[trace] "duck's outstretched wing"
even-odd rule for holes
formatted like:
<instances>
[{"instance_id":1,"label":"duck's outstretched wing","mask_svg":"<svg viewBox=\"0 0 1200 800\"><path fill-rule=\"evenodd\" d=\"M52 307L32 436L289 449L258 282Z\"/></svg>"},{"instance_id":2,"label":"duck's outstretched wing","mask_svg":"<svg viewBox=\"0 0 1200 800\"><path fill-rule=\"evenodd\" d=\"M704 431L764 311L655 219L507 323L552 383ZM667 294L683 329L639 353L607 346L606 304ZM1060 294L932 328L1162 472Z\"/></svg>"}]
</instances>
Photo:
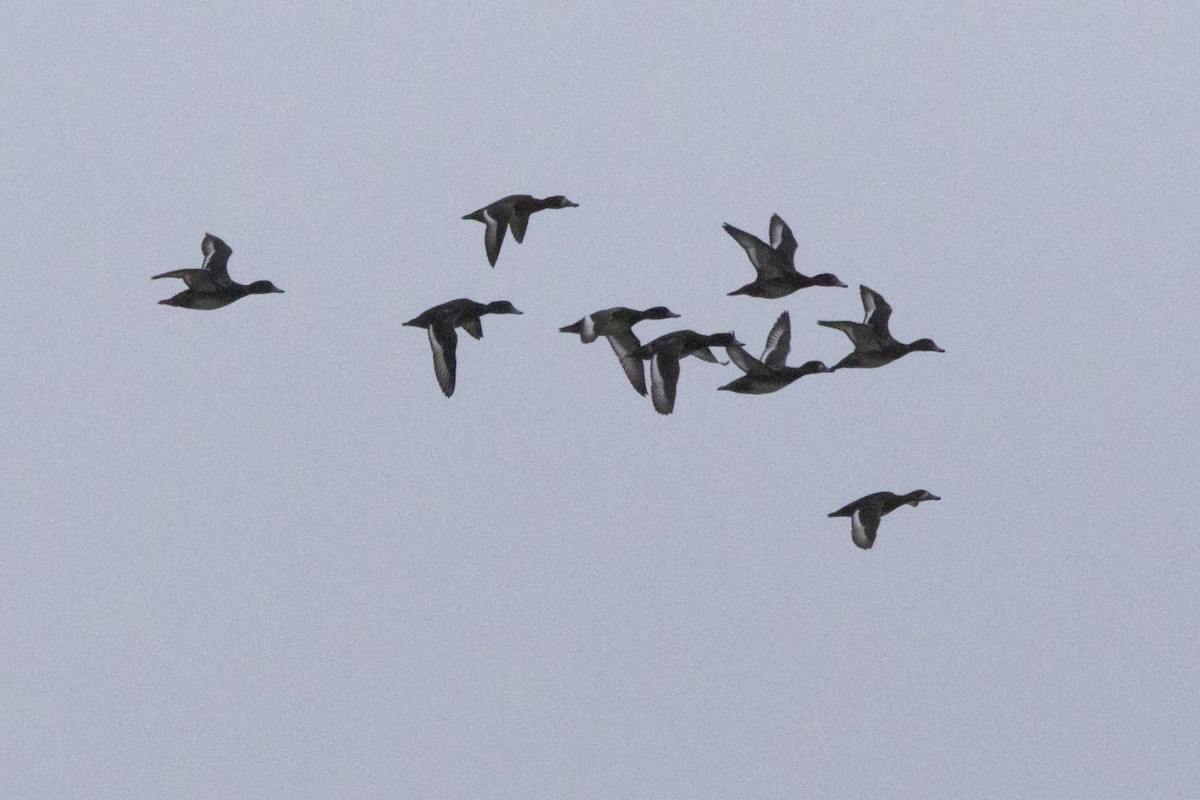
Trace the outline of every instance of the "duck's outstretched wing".
<instances>
[{"instance_id":1,"label":"duck's outstretched wing","mask_svg":"<svg viewBox=\"0 0 1200 800\"><path fill-rule=\"evenodd\" d=\"M178 278L183 280L189 289L201 292L216 292L221 286L211 272L205 269L187 268L167 272L153 276L151 280L162 278Z\"/></svg>"},{"instance_id":2,"label":"duck's outstretched wing","mask_svg":"<svg viewBox=\"0 0 1200 800\"><path fill-rule=\"evenodd\" d=\"M486 226L485 235L485 249L490 266L495 267L506 233L512 213L511 209L504 206L489 206L480 210L482 220Z\"/></svg>"},{"instance_id":3,"label":"duck's outstretched wing","mask_svg":"<svg viewBox=\"0 0 1200 800\"><path fill-rule=\"evenodd\" d=\"M202 269L207 270L218 283L228 284L232 283L227 270L227 262L232 253L231 249L224 241L207 232L202 242L202 251L204 258Z\"/></svg>"},{"instance_id":4,"label":"duck's outstretched wing","mask_svg":"<svg viewBox=\"0 0 1200 800\"><path fill-rule=\"evenodd\" d=\"M721 362L713 353L709 347L698 347L687 354L693 356L701 360L711 363L725 365L729 362Z\"/></svg>"},{"instance_id":5,"label":"duck's outstretched wing","mask_svg":"<svg viewBox=\"0 0 1200 800\"><path fill-rule=\"evenodd\" d=\"M445 396L451 397L455 389L456 375L456 353L457 335L453 326L440 323L435 323L428 326L428 336L432 351L435 374L439 384Z\"/></svg>"},{"instance_id":6,"label":"duck's outstretched wing","mask_svg":"<svg viewBox=\"0 0 1200 800\"><path fill-rule=\"evenodd\" d=\"M524 238L529 221L530 215L526 213L515 212L509 217L508 224L514 238L518 243L522 243Z\"/></svg>"},{"instance_id":7,"label":"duck's outstretched wing","mask_svg":"<svg viewBox=\"0 0 1200 800\"><path fill-rule=\"evenodd\" d=\"M766 366L760 361L751 355L740 346L732 345L725 348L730 359L739 369L748 374L767 372Z\"/></svg>"},{"instance_id":8,"label":"duck's outstretched wing","mask_svg":"<svg viewBox=\"0 0 1200 800\"><path fill-rule=\"evenodd\" d=\"M657 412L664 415L671 414L675 401L677 384L680 372L680 366L678 356L673 353L656 352L651 359L651 394L654 407Z\"/></svg>"},{"instance_id":9,"label":"duck's outstretched wing","mask_svg":"<svg viewBox=\"0 0 1200 800\"><path fill-rule=\"evenodd\" d=\"M860 293L864 309L864 324L868 325L882 338L890 337L888 323L892 312L892 308L881 295L864 285L860 285Z\"/></svg>"},{"instance_id":10,"label":"duck's outstretched wing","mask_svg":"<svg viewBox=\"0 0 1200 800\"><path fill-rule=\"evenodd\" d=\"M882 344L875 330L870 326L864 324L847 321L818 321L819 325L839 330L847 335L857 350L867 351L880 349Z\"/></svg>"},{"instance_id":11,"label":"duck's outstretched wing","mask_svg":"<svg viewBox=\"0 0 1200 800\"><path fill-rule=\"evenodd\" d=\"M645 365L643 360L634 355L641 347L640 342L635 334L627 329L621 332L611 334L606 337L612 348L616 354L627 377L634 389L644 397L647 393L645 378Z\"/></svg>"},{"instance_id":12,"label":"duck's outstretched wing","mask_svg":"<svg viewBox=\"0 0 1200 800\"><path fill-rule=\"evenodd\" d=\"M786 365L786 360L790 352L791 329L789 312L785 311L779 317L768 335L761 361L768 366L777 369Z\"/></svg>"},{"instance_id":13,"label":"duck's outstretched wing","mask_svg":"<svg viewBox=\"0 0 1200 800\"><path fill-rule=\"evenodd\" d=\"M752 264L761 278L772 278L779 277L789 271L778 253L766 243L757 237L728 224L723 224L725 231L744 249Z\"/></svg>"},{"instance_id":14,"label":"duck's outstretched wing","mask_svg":"<svg viewBox=\"0 0 1200 800\"><path fill-rule=\"evenodd\" d=\"M473 338L477 340L481 339L483 335L481 321L481 317L470 317L461 323L461 327Z\"/></svg>"},{"instance_id":15,"label":"duck's outstretched wing","mask_svg":"<svg viewBox=\"0 0 1200 800\"><path fill-rule=\"evenodd\" d=\"M873 506L856 508L851 515L852 531L852 540L859 547L863 549L870 549L875 541L881 517L879 509Z\"/></svg>"},{"instance_id":16,"label":"duck's outstretched wing","mask_svg":"<svg viewBox=\"0 0 1200 800\"><path fill-rule=\"evenodd\" d=\"M790 228L776 213L770 220L770 231L771 247L777 251L789 264L793 263L794 257L798 244Z\"/></svg>"}]
</instances>

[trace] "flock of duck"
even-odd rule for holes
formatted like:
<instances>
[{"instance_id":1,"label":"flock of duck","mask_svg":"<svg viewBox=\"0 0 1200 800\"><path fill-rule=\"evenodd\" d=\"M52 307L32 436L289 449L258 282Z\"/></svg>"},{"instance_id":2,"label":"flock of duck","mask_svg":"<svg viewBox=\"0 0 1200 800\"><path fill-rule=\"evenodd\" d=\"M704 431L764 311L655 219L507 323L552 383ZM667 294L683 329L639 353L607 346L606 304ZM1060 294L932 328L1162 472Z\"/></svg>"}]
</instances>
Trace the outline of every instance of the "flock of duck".
<instances>
[{"instance_id":1,"label":"flock of duck","mask_svg":"<svg viewBox=\"0 0 1200 800\"><path fill-rule=\"evenodd\" d=\"M786 365L791 343L790 315L783 311L770 331L760 358L750 355L732 332L705 334L686 329L670 332L643 345L631 328L640 322L680 317L662 305L643 310L620 307L598 310L558 330L577 335L584 344L603 336L611 346L630 384L642 397L647 394L645 362L650 361L650 395L655 410L663 415L673 413L681 361L689 355L711 363L721 363L710 348L724 348L730 360L745 374L719 389L748 395L776 392L804 376L850 368L878 368L916 351L945 352L927 337L906 344L895 339L888 329L892 308L881 295L863 284L859 290L865 314L863 321L818 321L847 335L854 349L831 368L814 359L795 367ZM768 242L726 223L723 228L744 249L757 274L755 280L727 294L776 299L811 286L847 288L835 275L825 273L807 277L793 266L797 242L788 225L776 214L771 217ZM487 314L522 314L507 300L480 303L463 297L430 308L403 325L427 329L436 379L446 398L455 392L457 331L460 327L475 339L482 339L482 317ZM187 289L159 303L188 309L209 310L220 308L251 294L283 293L268 279L241 285L230 278L227 264L233 250L210 232L202 241L203 262L199 268L173 270L152 277L182 279ZM579 207L561 194L540 199L527 195L509 195L462 217L486 225L484 239L487 261L494 268L508 230L519 244L523 241L531 215L541 210ZM927 491L918 490L902 495L881 491L860 498L827 516L851 518L852 540L862 549L872 548L881 518L900 506L941 499Z\"/></svg>"}]
</instances>

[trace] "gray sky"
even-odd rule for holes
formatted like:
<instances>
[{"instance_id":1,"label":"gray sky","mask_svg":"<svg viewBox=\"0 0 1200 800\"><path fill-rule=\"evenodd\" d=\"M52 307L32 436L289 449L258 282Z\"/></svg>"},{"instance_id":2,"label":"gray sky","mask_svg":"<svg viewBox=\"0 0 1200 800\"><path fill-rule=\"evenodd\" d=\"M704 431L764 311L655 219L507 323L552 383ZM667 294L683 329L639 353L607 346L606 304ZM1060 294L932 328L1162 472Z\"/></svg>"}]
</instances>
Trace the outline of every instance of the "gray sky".
<instances>
[{"instance_id":1,"label":"gray sky","mask_svg":"<svg viewBox=\"0 0 1200 800\"><path fill-rule=\"evenodd\" d=\"M500 9L437 3L378 13L293 3L250 14L240 4L13 7L0 33L0 203L6 266L0 289L0 531L0 795L15 798L106 797L250 798L1193 797L1200 794L1197 484L1198 11L1186 3L1005 4L1003 10L949 9L942 3L580 7L513 2ZM916 353L886 368L814 376L764 398L715 391L736 369L685 361L675 415L662 419L630 389L606 345L585 346L555 330L598 307L668 305L683 319L639 326L643 339L680 327L737 333L756 353L781 310L793 316L793 362L840 359L849 343L814 320L858 318L860 281L889 299L897 338L934 337L946 354ZM774 211L795 229L801 272L836 272L852 289L810 289L776 301L725 297L753 273L722 221L764 236ZM456 396L438 392L425 335L399 323L458 296L512 300L525 316L486 318L482 343L462 337ZM149 276L198 263L205 230L229 242L235 280L271 279L286 291L205 313L156 305L182 286ZM566 194L581 207L544 213L487 268L480 226L459 217L507 193ZM848 521L824 516L866 492L918 488L945 499L886 517L874 551L852 546Z\"/></svg>"}]
</instances>

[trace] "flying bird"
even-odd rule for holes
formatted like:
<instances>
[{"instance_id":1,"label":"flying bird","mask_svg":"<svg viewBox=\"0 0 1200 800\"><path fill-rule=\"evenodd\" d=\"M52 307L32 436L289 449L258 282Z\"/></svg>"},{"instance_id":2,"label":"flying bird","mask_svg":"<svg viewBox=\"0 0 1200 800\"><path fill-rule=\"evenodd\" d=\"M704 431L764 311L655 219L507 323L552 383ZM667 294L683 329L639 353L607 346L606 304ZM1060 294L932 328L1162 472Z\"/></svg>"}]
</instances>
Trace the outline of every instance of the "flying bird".
<instances>
[{"instance_id":1,"label":"flying bird","mask_svg":"<svg viewBox=\"0 0 1200 800\"><path fill-rule=\"evenodd\" d=\"M614 307L591 313L571 325L559 328L561 332L578 334L582 343L591 343L601 336L605 337L616 354L627 377L635 390L643 396L647 393L644 361L633 354L642 347L639 339L632 330L632 326L644 320L661 320L680 316L664 306L656 306L643 311L622 307Z\"/></svg>"},{"instance_id":2,"label":"flying bird","mask_svg":"<svg viewBox=\"0 0 1200 800\"><path fill-rule=\"evenodd\" d=\"M484 304L463 298L450 301L429 309L402 325L426 328L432 351L435 372L439 385L447 398L454 393L456 378L456 351L457 339L456 328L460 327L477 340L483 337L481 318L484 314L522 314L508 301L496 301Z\"/></svg>"},{"instance_id":3,"label":"flying bird","mask_svg":"<svg viewBox=\"0 0 1200 800\"><path fill-rule=\"evenodd\" d=\"M542 199L522 194L516 194L507 196L469 214L465 215L462 219L479 221L486 225L485 238L485 247L489 265L495 267L506 232L510 227L516 242L522 243L531 214L546 209L558 209L579 206L560 194Z\"/></svg>"},{"instance_id":4,"label":"flying bird","mask_svg":"<svg viewBox=\"0 0 1200 800\"><path fill-rule=\"evenodd\" d=\"M924 338L906 344L895 340L889 331L888 324L892 309L882 296L862 284L860 292L865 314L863 323L848 321L819 321L818 324L841 331L847 335L855 347L853 351L832 367L831 371L843 368L876 368L887 364L915 351L945 352L930 339Z\"/></svg>"},{"instance_id":5,"label":"flying bird","mask_svg":"<svg viewBox=\"0 0 1200 800\"><path fill-rule=\"evenodd\" d=\"M742 345L736 339L733 332L704 335L691 330L680 330L661 336L638 349L634 354L640 359L651 361L651 396L655 410L662 415L672 414L680 370L680 360L690 355L711 363L722 363L712 353L709 347L728 347Z\"/></svg>"},{"instance_id":6,"label":"flying bird","mask_svg":"<svg viewBox=\"0 0 1200 800\"><path fill-rule=\"evenodd\" d=\"M785 311L781 314L769 333L761 359L754 358L741 346L732 346L725 348L732 362L746 374L718 389L747 394L764 394L777 391L789 385L798 379L807 375L832 371L820 361L809 361L798 367L790 367L785 364L790 350L791 329L789 313Z\"/></svg>"},{"instance_id":7,"label":"flying bird","mask_svg":"<svg viewBox=\"0 0 1200 800\"><path fill-rule=\"evenodd\" d=\"M283 293L269 280L259 280L247 285L240 284L230 278L227 269L227 262L233 251L224 241L207 232L202 242L203 261L200 268L179 269L153 276L151 280L162 278L181 278L188 289L158 303L165 305L200 310L210 310L220 308L250 294Z\"/></svg>"},{"instance_id":8,"label":"flying bird","mask_svg":"<svg viewBox=\"0 0 1200 800\"><path fill-rule=\"evenodd\" d=\"M924 490L917 490L901 496L887 491L877 492L863 497L828 515L830 517L850 517L852 526L852 540L861 549L870 549L874 543L881 518L905 504L915 507L921 502L942 499Z\"/></svg>"},{"instance_id":9,"label":"flying bird","mask_svg":"<svg viewBox=\"0 0 1200 800\"><path fill-rule=\"evenodd\" d=\"M776 213L770 220L770 245L753 235L728 224L724 224L724 229L745 251L758 274L754 281L728 294L774 299L783 297L800 289L816 286L846 287L834 274L822 273L810 278L797 272L793 264L797 243L791 229Z\"/></svg>"}]
</instances>

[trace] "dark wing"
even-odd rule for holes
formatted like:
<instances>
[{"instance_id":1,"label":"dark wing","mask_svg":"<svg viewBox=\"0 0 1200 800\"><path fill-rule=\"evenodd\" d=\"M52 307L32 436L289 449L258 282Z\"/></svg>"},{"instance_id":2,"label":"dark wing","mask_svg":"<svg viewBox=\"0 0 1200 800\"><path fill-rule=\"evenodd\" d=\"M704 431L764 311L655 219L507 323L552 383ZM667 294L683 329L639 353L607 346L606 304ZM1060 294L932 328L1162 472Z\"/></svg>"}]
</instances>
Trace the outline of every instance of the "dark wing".
<instances>
[{"instance_id":1,"label":"dark wing","mask_svg":"<svg viewBox=\"0 0 1200 800\"><path fill-rule=\"evenodd\" d=\"M232 282L227 271L227 262L232 253L231 248L221 239L211 234L206 234L202 242L202 252L204 256L202 268L212 273L216 282L228 284Z\"/></svg>"},{"instance_id":2,"label":"dark wing","mask_svg":"<svg viewBox=\"0 0 1200 800\"><path fill-rule=\"evenodd\" d=\"M645 368L644 361L633 354L642 346L633 331L625 330L606 337L617 356L626 375L635 390L644 397L647 392L645 380Z\"/></svg>"},{"instance_id":3,"label":"dark wing","mask_svg":"<svg viewBox=\"0 0 1200 800\"><path fill-rule=\"evenodd\" d=\"M213 274L207 270L189 268L166 272L152 277L152 279L167 278L179 278L183 280L189 289L201 292L215 292L219 289L220 285Z\"/></svg>"},{"instance_id":4,"label":"dark wing","mask_svg":"<svg viewBox=\"0 0 1200 800\"><path fill-rule=\"evenodd\" d=\"M439 384L445 396L449 397L454 393L456 374L456 354L457 334L452 326L441 323L433 323L428 326L428 335L432 351L435 373Z\"/></svg>"},{"instance_id":5,"label":"dark wing","mask_svg":"<svg viewBox=\"0 0 1200 800\"><path fill-rule=\"evenodd\" d=\"M528 223L531 215L525 213L515 212L510 217L508 223L513 235L514 239L519 243L523 242Z\"/></svg>"},{"instance_id":6,"label":"dark wing","mask_svg":"<svg viewBox=\"0 0 1200 800\"><path fill-rule=\"evenodd\" d=\"M839 330L846 334L854 345L856 349L865 351L881 349L882 344L875 330L871 327L864 324L846 321L818 321L819 325Z\"/></svg>"},{"instance_id":7,"label":"dark wing","mask_svg":"<svg viewBox=\"0 0 1200 800\"><path fill-rule=\"evenodd\" d=\"M789 263L793 263L795 253L798 245L796 240L789 226L776 213L770 220L770 231L771 247L779 253Z\"/></svg>"},{"instance_id":8,"label":"dark wing","mask_svg":"<svg viewBox=\"0 0 1200 800\"><path fill-rule=\"evenodd\" d=\"M864 309L864 323L870 326L880 337L885 338L890 336L888 325L892 308L881 295L864 285L860 285L860 293Z\"/></svg>"},{"instance_id":9,"label":"dark wing","mask_svg":"<svg viewBox=\"0 0 1200 800\"><path fill-rule=\"evenodd\" d=\"M727 362L720 362L708 347L699 347L689 352L688 354L706 362L725 365Z\"/></svg>"},{"instance_id":10,"label":"dark wing","mask_svg":"<svg viewBox=\"0 0 1200 800\"><path fill-rule=\"evenodd\" d=\"M480 317L470 317L460 323L461 327L471 336L477 340L481 339L483 335Z\"/></svg>"},{"instance_id":11,"label":"dark wing","mask_svg":"<svg viewBox=\"0 0 1200 800\"><path fill-rule=\"evenodd\" d=\"M767 372L765 365L760 361L752 356L740 346L734 345L725 348L731 360L739 369L748 374Z\"/></svg>"},{"instance_id":12,"label":"dark wing","mask_svg":"<svg viewBox=\"0 0 1200 800\"><path fill-rule=\"evenodd\" d=\"M760 277L765 278L771 278L778 277L792 270L774 249L757 237L728 224L724 224L724 229L745 251Z\"/></svg>"},{"instance_id":13,"label":"dark wing","mask_svg":"<svg viewBox=\"0 0 1200 800\"><path fill-rule=\"evenodd\" d=\"M787 357L790 351L791 330L789 313L785 311L780 316L768 335L762 358L763 362L769 367L778 368L785 366Z\"/></svg>"},{"instance_id":14,"label":"dark wing","mask_svg":"<svg viewBox=\"0 0 1200 800\"><path fill-rule=\"evenodd\" d=\"M680 370L679 361L677 355L671 352L666 353L656 352L651 360L651 391L654 408L659 413L665 415L672 413L676 395L676 391Z\"/></svg>"},{"instance_id":15,"label":"dark wing","mask_svg":"<svg viewBox=\"0 0 1200 800\"><path fill-rule=\"evenodd\" d=\"M870 549L875 541L881 517L878 507L874 506L856 508L851 516L852 526L852 539L857 546L863 549Z\"/></svg>"},{"instance_id":16,"label":"dark wing","mask_svg":"<svg viewBox=\"0 0 1200 800\"><path fill-rule=\"evenodd\" d=\"M489 264L494 267L498 258L512 214L511 209L502 206L498 208L490 206L482 210L484 222L486 226L485 237L485 247Z\"/></svg>"}]
</instances>

